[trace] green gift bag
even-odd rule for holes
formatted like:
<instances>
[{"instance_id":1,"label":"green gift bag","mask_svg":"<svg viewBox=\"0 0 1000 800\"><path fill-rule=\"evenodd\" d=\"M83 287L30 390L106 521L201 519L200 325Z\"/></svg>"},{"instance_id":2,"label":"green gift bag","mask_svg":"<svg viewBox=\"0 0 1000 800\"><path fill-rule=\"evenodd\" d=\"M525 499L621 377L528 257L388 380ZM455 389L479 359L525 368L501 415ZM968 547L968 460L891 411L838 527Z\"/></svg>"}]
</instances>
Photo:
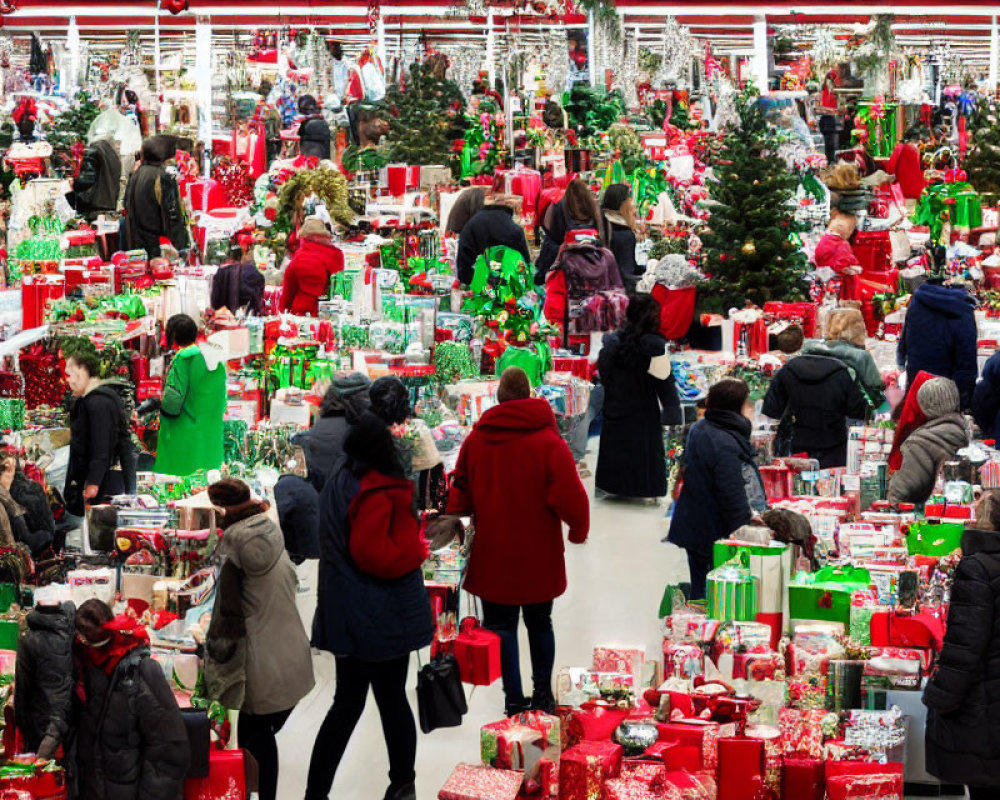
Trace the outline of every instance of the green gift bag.
<instances>
[{"instance_id":1,"label":"green gift bag","mask_svg":"<svg viewBox=\"0 0 1000 800\"><path fill-rule=\"evenodd\" d=\"M867 589L871 582L870 573L865 569L848 566L827 566L813 574L799 573L789 587L790 619L841 622L845 627L845 631L849 630L851 598L852 592Z\"/></svg>"},{"instance_id":2,"label":"green gift bag","mask_svg":"<svg viewBox=\"0 0 1000 800\"><path fill-rule=\"evenodd\" d=\"M759 581L745 564L745 557L741 556L740 560L734 560L712 570L707 574L707 588L708 614L711 619L722 621L755 621L758 610Z\"/></svg>"},{"instance_id":3,"label":"green gift bag","mask_svg":"<svg viewBox=\"0 0 1000 800\"><path fill-rule=\"evenodd\" d=\"M963 523L955 522L933 522L921 521L912 524L906 537L906 543L910 555L944 556L949 555L960 549L962 536L965 529Z\"/></svg>"},{"instance_id":4,"label":"green gift bag","mask_svg":"<svg viewBox=\"0 0 1000 800\"><path fill-rule=\"evenodd\" d=\"M542 383L543 376L551 369L552 359L548 344L541 342L537 342L528 347L521 347L511 346L506 348L496 363L496 375L501 375L506 368L513 366L519 367L525 371L532 386L536 387Z\"/></svg>"},{"instance_id":5,"label":"green gift bag","mask_svg":"<svg viewBox=\"0 0 1000 800\"><path fill-rule=\"evenodd\" d=\"M18 599L18 590L14 583L0 583L0 613L6 613L10 608Z\"/></svg>"},{"instance_id":6,"label":"green gift bag","mask_svg":"<svg viewBox=\"0 0 1000 800\"><path fill-rule=\"evenodd\" d=\"M0 650L17 650L20 637L20 626L16 621L4 620L0 620Z\"/></svg>"}]
</instances>

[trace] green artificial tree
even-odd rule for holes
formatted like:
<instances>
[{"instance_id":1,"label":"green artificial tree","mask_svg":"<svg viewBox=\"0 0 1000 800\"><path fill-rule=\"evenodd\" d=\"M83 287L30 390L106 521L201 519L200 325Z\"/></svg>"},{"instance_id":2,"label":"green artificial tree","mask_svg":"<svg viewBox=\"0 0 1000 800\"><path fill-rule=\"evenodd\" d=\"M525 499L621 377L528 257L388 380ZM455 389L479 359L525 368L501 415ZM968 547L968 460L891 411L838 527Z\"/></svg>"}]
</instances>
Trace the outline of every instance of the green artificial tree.
<instances>
[{"instance_id":1,"label":"green artificial tree","mask_svg":"<svg viewBox=\"0 0 1000 800\"><path fill-rule=\"evenodd\" d=\"M74 104L57 117L45 132L45 139L53 148L53 166L67 168L72 166L73 162L70 152L73 145L78 142L86 146L88 132L92 123L100 113L100 106L91 99L87 91L81 91L77 96Z\"/></svg>"},{"instance_id":2,"label":"green artificial tree","mask_svg":"<svg viewBox=\"0 0 1000 800\"><path fill-rule=\"evenodd\" d=\"M453 141L462 138L464 97L455 82L441 76L441 71L435 68L435 62L429 61L423 64L413 63L404 86L393 84L388 89L384 103L389 115L389 132L386 138L389 161L414 165L445 165L451 162Z\"/></svg>"},{"instance_id":3,"label":"green artificial tree","mask_svg":"<svg viewBox=\"0 0 1000 800\"><path fill-rule=\"evenodd\" d=\"M702 308L725 313L731 307L742 308L747 301L757 305L774 300L793 300L801 298L805 288L802 277L807 268L806 256L790 237L798 230L790 203L800 179L776 152L781 139L769 126L759 105L756 91L752 90L735 98L738 123L725 133L713 166L715 181L710 184L711 214L708 231L701 235L704 255L704 272L711 277L699 284Z\"/></svg>"},{"instance_id":4,"label":"green artificial tree","mask_svg":"<svg viewBox=\"0 0 1000 800\"><path fill-rule=\"evenodd\" d=\"M599 131L606 131L628 112L621 94L617 89L607 93L603 88L595 88L578 83L574 85L564 106L568 117L570 128L576 131L581 141Z\"/></svg>"},{"instance_id":5,"label":"green artificial tree","mask_svg":"<svg viewBox=\"0 0 1000 800\"><path fill-rule=\"evenodd\" d=\"M971 148L962 165L968 175L968 180L977 191L996 195L1000 194L1000 114L995 101L990 101L988 109L982 109L979 115L981 126L974 131L971 137Z\"/></svg>"}]
</instances>

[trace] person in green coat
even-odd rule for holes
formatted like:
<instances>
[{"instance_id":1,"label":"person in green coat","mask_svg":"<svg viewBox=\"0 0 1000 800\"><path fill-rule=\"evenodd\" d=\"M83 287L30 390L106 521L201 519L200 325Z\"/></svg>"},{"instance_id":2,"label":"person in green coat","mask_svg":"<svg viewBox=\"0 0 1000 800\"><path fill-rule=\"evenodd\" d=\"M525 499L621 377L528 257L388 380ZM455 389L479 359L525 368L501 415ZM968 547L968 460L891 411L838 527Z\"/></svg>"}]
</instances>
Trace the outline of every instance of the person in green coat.
<instances>
[{"instance_id":1,"label":"person in green coat","mask_svg":"<svg viewBox=\"0 0 1000 800\"><path fill-rule=\"evenodd\" d=\"M160 426L155 467L157 473L185 477L196 471L218 469L223 463L223 419L227 403L226 372L221 351L209 344L197 345L198 324L188 315L177 314L167 321L166 334L168 346L177 350L165 382L160 410Z\"/></svg>"}]
</instances>

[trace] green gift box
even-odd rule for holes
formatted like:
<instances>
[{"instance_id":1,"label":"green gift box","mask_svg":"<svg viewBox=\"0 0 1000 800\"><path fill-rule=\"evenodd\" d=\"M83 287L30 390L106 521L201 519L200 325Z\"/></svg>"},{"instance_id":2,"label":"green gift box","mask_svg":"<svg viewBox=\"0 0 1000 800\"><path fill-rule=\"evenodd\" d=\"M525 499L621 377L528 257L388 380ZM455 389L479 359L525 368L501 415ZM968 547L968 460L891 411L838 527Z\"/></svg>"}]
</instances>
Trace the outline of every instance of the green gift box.
<instances>
[{"instance_id":1,"label":"green gift box","mask_svg":"<svg viewBox=\"0 0 1000 800\"><path fill-rule=\"evenodd\" d=\"M740 560L734 560L712 570L707 576L708 617L720 621L754 621L758 612L759 581L743 562L746 556L741 556Z\"/></svg>"},{"instance_id":2,"label":"green gift box","mask_svg":"<svg viewBox=\"0 0 1000 800\"><path fill-rule=\"evenodd\" d=\"M17 650L20 637L20 626L16 621L6 620L0 620L0 650Z\"/></svg>"},{"instance_id":3,"label":"green gift box","mask_svg":"<svg viewBox=\"0 0 1000 800\"><path fill-rule=\"evenodd\" d=\"M922 521L911 524L906 540L908 552L912 555L941 556L949 555L960 549L962 536L965 528L963 523L955 522L932 522Z\"/></svg>"},{"instance_id":4,"label":"green gift box","mask_svg":"<svg viewBox=\"0 0 1000 800\"><path fill-rule=\"evenodd\" d=\"M18 589L13 583L0 583L0 613L6 613L10 608L18 599Z\"/></svg>"},{"instance_id":5,"label":"green gift box","mask_svg":"<svg viewBox=\"0 0 1000 800\"><path fill-rule=\"evenodd\" d=\"M845 631L849 630L850 624L851 595L855 591L867 589L871 583L870 573L866 569L849 566L836 566L830 565L814 573L799 573L789 587L790 619L841 622L845 627Z\"/></svg>"}]
</instances>

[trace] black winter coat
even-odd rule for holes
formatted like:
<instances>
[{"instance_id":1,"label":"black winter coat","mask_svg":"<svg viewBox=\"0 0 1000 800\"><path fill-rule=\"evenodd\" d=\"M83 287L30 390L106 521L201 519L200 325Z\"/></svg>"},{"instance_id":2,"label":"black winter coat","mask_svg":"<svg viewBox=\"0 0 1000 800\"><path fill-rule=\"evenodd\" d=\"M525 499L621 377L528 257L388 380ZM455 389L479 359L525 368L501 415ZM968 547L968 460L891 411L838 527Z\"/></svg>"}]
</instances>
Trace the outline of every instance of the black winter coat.
<instances>
[{"instance_id":1,"label":"black winter coat","mask_svg":"<svg viewBox=\"0 0 1000 800\"><path fill-rule=\"evenodd\" d=\"M331 158L331 132L328 124L321 115L306 118L300 125L298 131L300 142L300 154L304 156L313 156L322 160Z\"/></svg>"},{"instance_id":2,"label":"black winter coat","mask_svg":"<svg viewBox=\"0 0 1000 800\"><path fill-rule=\"evenodd\" d=\"M39 552L52 543L55 533L55 524L51 508L44 488L38 483L28 478L23 472L16 471L9 493L17 503L25 509L25 513L22 517L27 535L24 540L32 550L33 554Z\"/></svg>"},{"instance_id":3,"label":"black winter coat","mask_svg":"<svg viewBox=\"0 0 1000 800\"><path fill-rule=\"evenodd\" d=\"M265 288L265 277L252 262L242 263L237 262L221 266L212 279L210 302L213 309L217 310L225 306L234 313L246 307L253 315L262 315L264 306L263 299Z\"/></svg>"},{"instance_id":4,"label":"black winter coat","mask_svg":"<svg viewBox=\"0 0 1000 800\"><path fill-rule=\"evenodd\" d=\"M588 228L600 230L600 226L596 220L580 222L572 218L566 210L564 198L548 208L542 226L544 233L544 237L540 251L535 263L536 272L534 280L536 285L544 285L547 273L555 263L568 232L574 230Z\"/></svg>"},{"instance_id":5,"label":"black winter coat","mask_svg":"<svg viewBox=\"0 0 1000 800\"><path fill-rule=\"evenodd\" d=\"M513 209L502 205L491 205L483 208L472 217L461 231L456 259L456 275L462 284L469 285L473 279L475 262L489 247L505 246L520 253L526 264L530 263L530 255L524 231L513 219Z\"/></svg>"},{"instance_id":6,"label":"black winter coat","mask_svg":"<svg viewBox=\"0 0 1000 800\"><path fill-rule=\"evenodd\" d=\"M80 800L182 800L184 779L190 762L190 744L182 716L161 667L150 659L148 647L140 646L124 656L110 677L95 666L82 666L82 679L87 700L79 715L78 766L80 781Z\"/></svg>"},{"instance_id":7,"label":"black winter coat","mask_svg":"<svg viewBox=\"0 0 1000 800\"><path fill-rule=\"evenodd\" d=\"M70 451L66 477L67 497L72 495L68 488L75 482L81 487L92 484L99 487L97 498L101 499L124 492L126 488L122 472L111 468L120 464L121 457L119 441L120 426L124 413L121 402L111 388L99 387L82 397L74 400L70 413Z\"/></svg>"},{"instance_id":8,"label":"black winter coat","mask_svg":"<svg viewBox=\"0 0 1000 800\"><path fill-rule=\"evenodd\" d=\"M294 475L282 475L274 487L275 500L281 529L284 537L285 549L294 560L319 558L319 494L313 485L307 479Z\"/></svg>"},{"instance_id":9,"label":"black winter coat","mask_svg":"<svg viewBox=\"0 0 1000 800\"><path fill-rule=\"evenodd\" d=\"M118 152L108 139L100 139L87 148L84 154L79 175L74 182L74 188L70 201L74 208L82 214L93 214L116 210L121 187L121 160Z\"/></svg>"},{"instance_id":10,"label":"black winter coat","mask_svg":"<svg viewBox=\"0 0 1000 800\"><path fill-rule=\"evenodd\" d=\"M340 656L349 656L365 661L377 662L391 660L427 646L433 638L434 624L422 575L419 569L395 580L378 579L362 572L354 565L349 550L349 536L365 534L349 530L349 506L360 489L360 478L344 456L335 468L325 485L320 502L320 562L316 613L314 618L312 641L313 646Z\"/></svg>"},{"instance_id":11,"label":"black winter coat","mask_svg":"<svg viewBox=\"0 0 1000 800\"><path fill-rule=\"evenodd\" d=\"M611 223L611 234L608 246L614 256L617 263L623 284L630 291L634 291L635 285L641 277L644 270L638 266L635 257L635 250L637 242L634 232L627 226Z\"/></svg>"},{"instance_id":12,"label":"black winter coat","mask_svg":"<svg viewBox=\"0 0 1000 800\"><path fill-rule=\"evenodd\" d=\"M605 390L601 439L596 476L596 487L612 495L645 498L664 496L668 490L662 426L681 423L680 403L672 374L661 381L649 373L651 360L667 356L666 340L655 334L644 335L633 350L623 339L621 332L606 335L598 360L600 377Z\"/></svg>"},{"instance_id":13,"label":"black winter coat","mask_svg":"<svg viewBox=\"0 0 1000 800\"><path fill-rule=\"evenodd\" d=\"M161 256L159 238L166 237L177 250L188 249L189 242L185 220L181 209L179 189L175 180L159 163L144 163L130 176L125 190L123 227L126 249L144 249L151 259Z\"/></svg>"},{"instance_id":14,"label":"black winter coat","mask_svg":"<svg viewBox=\"0 0 1000 800\"><path fill-rule=\"evenodd\" d=\"M936 672L925 689L923 701L929 709L925 736L927 770L945 783L985 787L1000 787L1000 533L966 530L962 542L963 556L956 570L948 614L946 633Z\"/></svg>"},{"instance_id":15,"label":"black winter coat","mask_svg":"<svg viewBox=\"0 0 1000 800\"><path fill-rule=\"evenodd\" d=\"M776 443L777 455L808 453L810 457L818 460L822 469L846 466L848 429L847 418L864 418L868 409L867 401L846 366L835 358L811 355L802 355L791 359L774 375L762 406L762 414L781 421Z\"/></svg>"},{"instance_id":16,"label":"black winter coat","mask_svg":"<svg viewBox=\"0 0 1000 800\"><path fill-rule=\"evenodd\" d=\"M980 380L976 383L971 404L971 408L975 421L983 431L984 437L996 439L1000 433L1000 352L995 352L986 362L983 368Z\"/></svg>"},{"instance_id":17,"label":"black winter coat","mask_svg":"<svg viewBox=\"0 0 1000 800\"><path fill-rule=\"evenodd\" d=\"M350 429L345 413L336 413L332 415L318 418L311 428L295 435L292 443L302 446L306 460L309 481L313 484L317 492L322 492L328 475L332 473L334 467L343 455L343 446Z\"/></svg>"},{"instance_id":18,"label":"black winter coat","mask_svg":"<svg viewBox=\"0 0 1000 800\"><path fill-rule=\"evenodd\" d=\"M750 437L752 426L749 420L736 412L708 411L703 419L695 424L689 432L683 455L684 476L683 485L673 513L668 538L671 543L695 552L710 553L714 542L727 536L767 509L766 495Z\"/></svg>"},{"instance_id":19,"label":"black winter coat","mask_svg":"<svg viewBox=\"0 0 1000 800\"><path fill-rule=\"evenodd\" d=\"M919 371L954 380L959 390L963 410L969 407L978 372L977 351L977 327L974 316L976 301L962 288L926 283L920 285L914 293L906 314L905 323L897 348L897 360L900 367L906 367L909 386Z\"/></svg>"},{"instance_id":20,"label":"black winter coat","mask_svg":"<svg viewBox=\"0 0 1000 800\"><path fill-rule=\"evenodd\" d=\"M65 745L71 725L71 710L74 684L73 673L73 643L75 635L75 607L72 602L58 606L40 606L28 614L26 621L28 629L19 642L16 662L14 709L17 728L24 737L27 752L37 752L43 738L48 736Z\"/></svg>"}]
</instances>

